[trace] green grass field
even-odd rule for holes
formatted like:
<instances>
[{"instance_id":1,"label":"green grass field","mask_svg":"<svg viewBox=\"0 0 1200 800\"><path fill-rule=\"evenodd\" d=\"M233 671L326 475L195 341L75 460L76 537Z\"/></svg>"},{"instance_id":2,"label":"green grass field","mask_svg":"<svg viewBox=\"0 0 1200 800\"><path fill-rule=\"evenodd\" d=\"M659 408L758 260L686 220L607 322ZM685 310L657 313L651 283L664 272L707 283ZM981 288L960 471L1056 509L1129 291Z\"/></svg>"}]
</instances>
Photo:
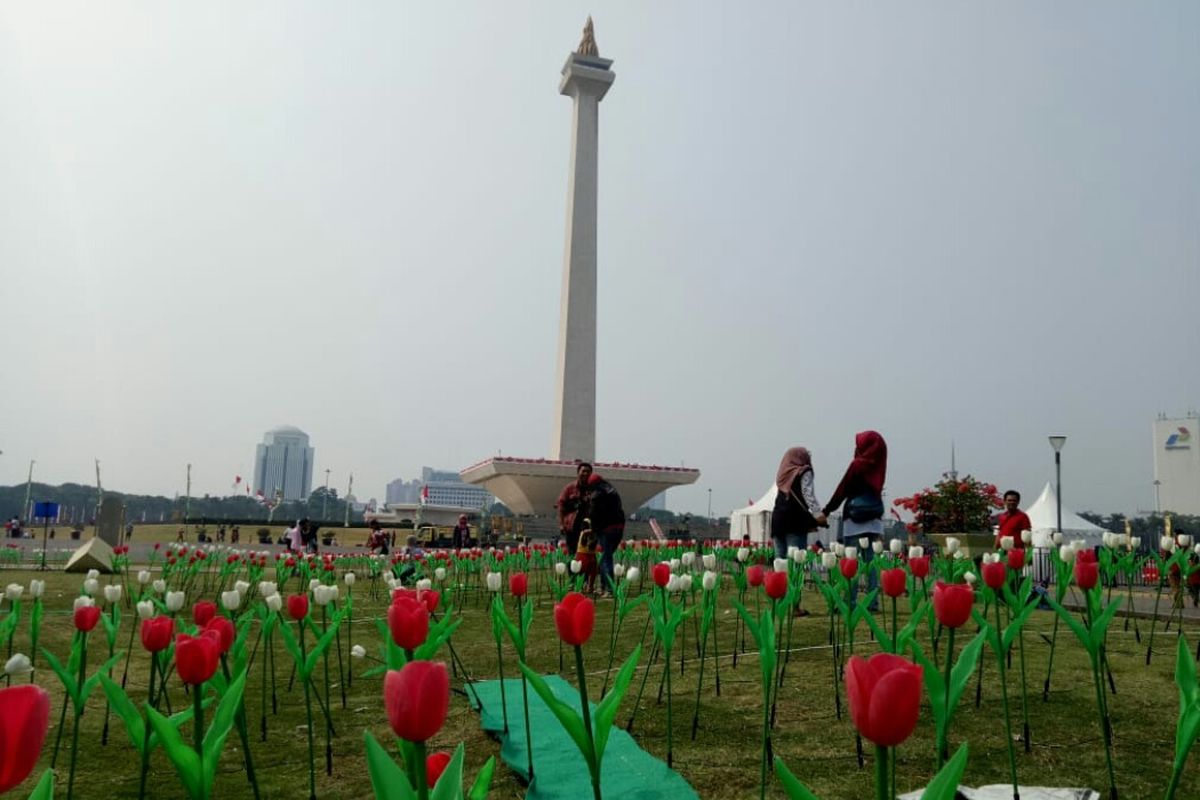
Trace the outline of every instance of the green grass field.
<instances>
[{"instance_id":1,"label":"green grass field","mask_svg":"<svg viewBox=\"0 0 1200 800\"><path fill-rule=\"evenodd\" d=\"M721 698L714 697L711 661L702 695L699 733L694 743L689 736L698 669L692 627L678 641L673 668L675 768L706 798L756 798L761 709L756 655L742 655L735 670L729 657L735 629L731 598L737 594L727 578L719 604ZM827 618L817 591L807 591L803 603L814 615L795 620L790 660L779 698L775 751L822 798L870 798L873 782L870 746L865 769L858 768L849 716L835 718ZM1033 749L1028 755L1017 745L1022 784L1105 788L1104 752L1087 655L1064 627L1060 630L1049 702L1041 698L1053 618L1048 612L1037 612L1024 639ZM1176 636L1159 634L1152 666L1144 666L1145 650L1118 620L1112 626L1108 651L1118 692L1109 699L1115 734L1115 759L1122 798L1161 798L1170 775L1178 697L1173 681ZM307 790L307 754L303 696L299 686L287 691L290 660L275 637L279 714L268 713L266 742L259 735L263 696L258 663L251 671L245 697L253 754L264 798L304 798ZM344 658L355 675L343 709L335 659L331 659L335 727L333 775L323 772L323 746L318 732L318 794L319 798L372 798L362 747L363 730L371 730L383 743L392 741L382 702L382 677L358 678L372 663ZM107 746L101 744L106 705L99 689L91 698L83 719L76 788L77 798L131 798L137 795L138 759L117 717L111 717ZM993 655L985 649L981 706L975 708L973 680L950 730L951 749L966 739L972 748L966 784L1006 783L1008 773L998 684ZM462 595L462 623L452 641L474 678L497 677L495 646L482 592L473 587ZM65 660L72 632L69 611L83 576L48 572L41 644ZM447 724L430 748L449 749L465 741L469 776L499 747L483 733L464 697L455 694ZM901 792L923 785L934 770L934 727L926 699L915 735L898 750L898 787ZM654 666L633 733L644 749L665 757L666 706L655 701L661 668ZM534 668L557 673L559 660L549 593L537 595L529 657ZM385 612L387 595L380 586L373 599L369 580L360 580L355 589L353 640L376 655L380 639L372 620ZM250 797L236 734L231 734L218 770L215 797ZM52 694L51 728L40 765L14 796L24 797L50 760L64 694L53 672L40 660L33 679ZM585 651L594 698L603 679L612 601L599 601L595 634ZM185 796L166 757L158 750L151 760L151 797L176 798ZM135 640L127 685L135 703L145 699L148 657ZM644 631L645 606L628 618L617 646L618 661L636 645ZM522 787L502 763L492 784L492 798L521 797ZM1200 756L1194 755L1177 797L1200 797ZM1015 732L1021 719L1019 662L1014 655L1010 684ZM58 797L66 797L67 735L58 765ZM25 569L5 569L2 581L26 583L38 573ZM28 652L28 622L23 619L13 642L14 651ZM104 640L99 627L91 638L89 663L96 665ZM175 710L187 701L176 678L169 692ZM124 608L124 626L118 638L121 648L128 641L133 612ZM862 627L857 651L866 654L875 650ZM515 675L515 654L506 644L506 675ZM636 682L617 721L626 720L636 689ZM1187 634L1193 645L1199 632L1191 622ZM784 796L773 781L767 796ZM566 678L574 676L568 657Z\"/></svg>"}]
</instances>

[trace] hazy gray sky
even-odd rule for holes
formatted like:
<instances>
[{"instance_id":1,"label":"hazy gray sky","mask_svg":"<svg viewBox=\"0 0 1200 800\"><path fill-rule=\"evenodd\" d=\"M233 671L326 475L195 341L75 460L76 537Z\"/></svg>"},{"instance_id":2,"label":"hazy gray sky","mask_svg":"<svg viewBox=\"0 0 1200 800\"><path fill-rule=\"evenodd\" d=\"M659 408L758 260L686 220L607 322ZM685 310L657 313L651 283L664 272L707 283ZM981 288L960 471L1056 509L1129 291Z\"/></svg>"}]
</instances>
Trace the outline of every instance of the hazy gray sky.
<instances>
[{"instance_id":1,"label":"hazy gray sky","mask_svg":"<svg viewBox=\"0 0 1200 800\"><path fill-rule=\"evenodd\" d=\"M571 105L556 93L559 71L589 12L617 80L601 107L598 459L699 466L700 483L671 493L670 507L724 513L766 490L785 447L803 443L814 451L819 496L826 498L850 456L856 430L877 428L890 442L889 495L911 492L938 479L956 440L959 470L1036 495L1054 470L1047 434L1064 432L1064 503L1081 510L1153 508L1151 420L1200 406L1200 3L1057 2L1053 3L471 3L7 3L0 13L0 281L3 297L0 484L22 483L31 458L37 480L91 482L94 457L114 490L181 494L189 460L196 493L227 491L235 474L249 475L262 432L284 422L304 429L341 490L353 469L357 495L382 497L386 481L430 466L460 468L491 454L545 456L550 440Z\"/></svg>"}]
</instances>

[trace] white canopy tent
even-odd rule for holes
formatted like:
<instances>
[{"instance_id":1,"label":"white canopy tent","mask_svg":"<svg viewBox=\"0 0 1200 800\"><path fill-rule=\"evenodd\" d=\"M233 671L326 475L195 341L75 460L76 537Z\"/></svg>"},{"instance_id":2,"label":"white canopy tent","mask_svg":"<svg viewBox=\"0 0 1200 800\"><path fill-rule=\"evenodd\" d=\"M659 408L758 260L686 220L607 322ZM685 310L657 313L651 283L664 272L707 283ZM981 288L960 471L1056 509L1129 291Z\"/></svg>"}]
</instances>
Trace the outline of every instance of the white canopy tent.
<instances>
[{"instance_id":1,"label":"white canopy tent","mask_svg":"<svg viewBox=\"0 0 1200 800\"><path fill-rule=\"evenodd\" d=\"M1043 491L1036 501L1025 511L1030 519L1033 531L1054 532L1057 528L1057 496L1052 484L1048 481ZM1104 529L1086 520L1064 506L1062 510L1062 531L1066 539L1084 539L1089 547L1102 544Z\"/></svg>"},{"instance_id":2,"label":"white canopy tent","mask_svg":"<svg viewBox=\"0 0 1200 800\"><path fill-rule=\"evenodd\" d=\"M752 543L767 543L770 538L770 520L778 490L773 483L767 492L757 501L746 507L733 511L730 516L730 539L741 541L748 534Z\"/></svg>"}]
</instances>

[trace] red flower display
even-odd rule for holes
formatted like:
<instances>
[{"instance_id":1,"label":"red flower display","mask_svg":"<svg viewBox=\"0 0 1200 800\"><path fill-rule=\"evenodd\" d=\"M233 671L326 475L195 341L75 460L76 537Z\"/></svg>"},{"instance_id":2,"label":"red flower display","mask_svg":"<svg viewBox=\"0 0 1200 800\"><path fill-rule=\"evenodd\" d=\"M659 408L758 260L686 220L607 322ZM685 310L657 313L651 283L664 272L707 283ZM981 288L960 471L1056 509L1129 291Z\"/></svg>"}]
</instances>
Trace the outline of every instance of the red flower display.
<instances>
[{"instance_id":1,"label":"red flower display","mask_svg":"<svg viewBox=\"0 0 1200 800\"><path fill-rule=\"evenodd\" d=\"M880 584L885 595L893 598L897 598L904 594L906 588L907 574L902 568L884 569L880 574Z\"/></svg>"},{"instance_id":2,"label":"red flower display","mask_svg":"<svg viewBox=\"0 0 1200 800\"><path fill-rule=\"evenodd\" d=\"M782 599L786 596L788 588L788 576L786 572L778 572L775 571L767 573L764 577L764 585L767 596L773 600L778 600Z\"/></svg>"},{"instance_id":3,"label":"red flower display","mask_svg":"<svg viewBox=\"0 0 1200 800\"><path fill-rule=\"evenodd\" d=\"M451 760L451 754L441 750L426 757L426 778L427 786L432 789L434 787Z\"/></svg>"},{"instance_id":4,"label":"red flower display","mask_svg":"<svg viewBox=\"0 0 1200 800\"><path fill-rule=\"evenodd\" d=\"M1010 569L1015 570L1020 570L1024 569L1025 563L1025 550L1021 548L1014 548L1007 553L1007 564Z\"/></svg>"},{"instance_id":5,"label":"red flower display","mask_svg":"<svg viewBox=\"0 0 1200 800\"><path fill-rule=\"evenodd\" d=\"M216 604L210 601L199 601L193 605L193 621L195 625L202 628L216 615L217 609Z\"/></svg>"},{"instance_id":6,"label":"red flower display","mask_svg":"<svg viewBox=\"0 0 1200 800\"><path fill-rule=\"evenodd\" d=\"M300 620L307 617L309 609L309 602L307 594L294 594L287 597L287 608L289 616L294 620Z\"/></svg>"},{"instance_id":7,"label":"red flower display","mask_svg":"<svg viewBox=\"0 0 1200 800\"><path fill-rule=\"evenodd\" d=\"M1079 560L1078 555L1074 564L1074 577L1077 585L1083 590L1089 590L1096 586L1099 578L1099 565L1094 561Z\"/></svg>"},{"instance_id":8,"label":"red flower display","mask_svg":"<svg viewBox=\"0 0 1200 800\"><path fill-rule=\"evenodd\" d=\"M1076 553L1076 563L1080 562L1091 563L1097 563L1097 558L1095 550L1090 548L1081 550Z\"/></svg>"},{"instance_id":9,"label":"red flower display","mask_svg":"<svg viewBox=\"0 0 1200 800\"><path fill-rule=\"evenodd\" d=\"M387 619L392 639L396 645L407 650L414 650L424 643L428 635L429 627L429 613L424 604L410 597L403 596L396 599L388 608Z\"/></svg>"},{"instance_id":10,"label":"red flower display","mask_svg":"<svg viewBox=\"0 0 1200 800\"><path fill-rule=\"evenodd\" d=\"M670 577L670 565L666 563L656 563L652 569L652 577L655 584L660 588L664 588L668 585Z\"/></svg>"},{"instance_id":11,"label":"red flower display","mask_svg":"<svg viewBox=\"0 0 1200 800\"><path fill-rule=\"evenodd\" d=\"M1007 572L1005 564L998 562L989 562L982 565L981 570L984 583L993 590L1000 590L1007 578Z\"/></svg>"},{"instance_id":12,"label":"red flower display","mask_svg":"<svg viewBox=\"0 0 1200 800\"><path fill-rule=\"evenodd\" d=\"M212 677L216 670L220 654L219 645L213 636L192 637L186 634L180 634L176 640L175 657L176 671L184 682L194 686L199 686Z\"/></svg>"},{"instance_id":13,"label":"red flower display","mask_svg":"<svg viewBox=\"0 0 1200 800\"><path fill-rule=\"evenodd\" d=\"M174 635L174 620L168 616L156 616L142 621L140 629L141 640L144 647L148 652L154 653L162 651L168 647Z\"/></svg>"},{"instance_id":14,"label":"red flower display","mask_svg":"<svg viewBox=\"0 0 1200 800\"><path fill-rule=\"evenodd\" d=\"M555 605L554 612L555 624L560 637L567 645L582 646L590 639L594 626L595 607L593 602L577 592L570 592L564 597L562 602Z\"/></svg>"},{"instance_id":15,"label":"red flower display","mask_svg":"<svg viewBox=\"0 0 1200 800\"><path fill-rule=\"evenodd\" d=\"M746 575L748 582L751 587L758 587L763 584L765 576L765 569L760 565L756 565L749 567L746 571Z\"/></svg>"},{"instance_id":16,"label":"red flower display","mask_svg":"<svg viewBox=\"0 0 1200 800\"><path fill-rule=\"evenodd\" d=\"M385 675L384 696L386 709L393 732L401 738L411 742L425 741L433 737L443 726L448 712L450 685L448 671L442 662L412 661L398 671L392 670Z\"/></svg>"},{"instance_id":17,"label":"red flower display","mask_svg":"<svg viewBox=\"0 0 1200 800\"><path fill-rule=\"evenodd\" d=\"M920 710L923 669L894 654L880 653L865 659L859 656L852 656L847 663L845 680L852 722L862 736L880 746L893 747L905 741L913 733Z\"/></svg>"},{"instance_id":18,"label":"red flower display","mask_svg":"<svg viewBox=\"0 0 1200 800\"><path fill-rule=\"evenodd\" d=\"M32 684L27 684L8 688L0 689L0 793L4 793L23 782L37 763L48 728L50 704L49 696L46 691Z\"/></svg>"},{"instance_id":19,"label":"red flower display","mask_svg":"<svg viewBox=\"0 0 1200 800\"><path fill-rule=\"evenodd\" d=\"M959 628L969 620L974 598L973 588L966 584L947 584L939 580L935 586L933 595L935 616L942 625L953 628Z\"/></svg>"},{"instance_id":20,"label":"red flower display","mask_svg":"<svg viewBox=\"0 0 1200 800\"><path fill-rule=\"evenodd\" d=\"M848 580L855 578L858 571L859 564L857 559L843 558L839 560L839 569L842 575Z\"/></svg>"},{"instance_id":21,"label":"red flower display","mask_svg":"<svg viewBox=\"0 0 1200 800\"><path fill-rule=\"evenodd\" d=\"M523 598L526 596L528 589L528 576L523 571L510 575L509 582L509 591L514 597Z\"/></svg>"},{"instance_id":22,"label":"red flower display","mask_svg":"<svg viewBox=\"0 0 1200 800\"><path fill-rule=\"evenodd\" d=\"M924 578L928 577L930 570L930 556L921 556L908 559L909 567L911 572L915 578Z\"/></svg>"},{"instance_id":23,"label":"red flower display","mask_svg":"<svg viewBox=\"0 0 1200 800\"><path fill-rule=\"evenodd\" d=\"M100 619L101 614L101 610L98 606L93 605L89 606L81 606L74 611L74 624L78 631L89 632L94 629Z\"/></svg>"},{"instance_id":24,"label":"red flower display","mask_svg":"<svg viewBox=\"0 0 1200 800\"><path fill-rule=\"evenodd\" d=\"M219 654L224 654L229 651L235 639L236 633L234 625L228 618L221 616L215 616L204 626L202 635L213 638L218 646Z\"/></svg>"}]
</instances>

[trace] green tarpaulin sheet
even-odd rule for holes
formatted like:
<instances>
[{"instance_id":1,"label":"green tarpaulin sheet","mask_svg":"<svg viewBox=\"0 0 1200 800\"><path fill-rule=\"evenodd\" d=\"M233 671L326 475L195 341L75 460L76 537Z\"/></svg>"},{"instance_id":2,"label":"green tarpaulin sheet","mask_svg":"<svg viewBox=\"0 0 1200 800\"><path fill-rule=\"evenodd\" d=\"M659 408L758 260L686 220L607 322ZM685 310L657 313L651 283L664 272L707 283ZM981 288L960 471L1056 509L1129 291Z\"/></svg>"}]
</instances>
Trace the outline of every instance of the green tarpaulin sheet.
<instances>
[{"instance_id":1,"label":"green tarpaulin sheet","mask_svg":"<svg viewBox=\"0 0 1200 800\"><path fill-rule=\"evenodd\" d=\"M535 777L526 794L527 800L583 800L593 797L586 763L576 746L537 694L530 688L528 694ZM626 800L696 800L698 796L693 788L664 762L643 751L619 725L614 726L603 757L601 786L604 797ZM504 737L500 684L498 680L477 682L473 687L483 705L481 720L484 730L498 737L502 741L501 757L511 769L523 778L527 778L527 758L520 678L505 680L510 734ZM579 711L579 693L577 688L556 675L547 675L546 680L555 695Z\"/></svg>"}]
</instances>

